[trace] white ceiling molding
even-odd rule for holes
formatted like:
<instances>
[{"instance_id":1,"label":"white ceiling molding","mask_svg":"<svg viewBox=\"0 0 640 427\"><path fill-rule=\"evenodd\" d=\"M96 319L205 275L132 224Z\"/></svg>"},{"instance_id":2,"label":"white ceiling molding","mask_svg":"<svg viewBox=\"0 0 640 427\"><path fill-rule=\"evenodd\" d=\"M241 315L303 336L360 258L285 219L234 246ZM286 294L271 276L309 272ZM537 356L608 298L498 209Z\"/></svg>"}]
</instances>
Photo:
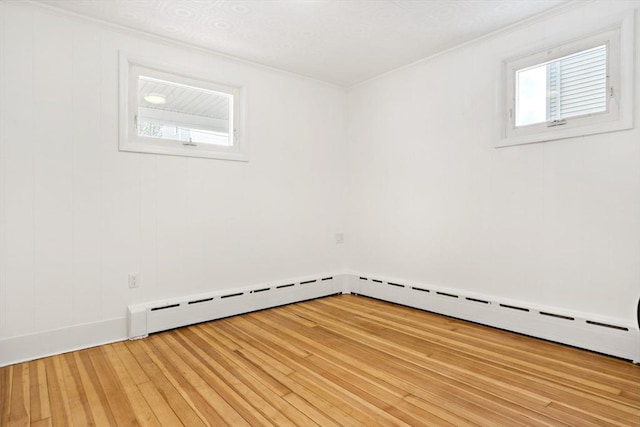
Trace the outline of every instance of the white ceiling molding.
<instances>
[{"instance_id":1,"label":"white ceiling molding","mask_svg":"<svg viewBox=\"0 0 640 427\"><path fill-rule=\"evenodd\" d=\"M533 17L572 2L564 0L80 0L34 0L34 2L125 27L165 37L224 54L342 86L350 86Z\"/></svg>"}]
</instances>

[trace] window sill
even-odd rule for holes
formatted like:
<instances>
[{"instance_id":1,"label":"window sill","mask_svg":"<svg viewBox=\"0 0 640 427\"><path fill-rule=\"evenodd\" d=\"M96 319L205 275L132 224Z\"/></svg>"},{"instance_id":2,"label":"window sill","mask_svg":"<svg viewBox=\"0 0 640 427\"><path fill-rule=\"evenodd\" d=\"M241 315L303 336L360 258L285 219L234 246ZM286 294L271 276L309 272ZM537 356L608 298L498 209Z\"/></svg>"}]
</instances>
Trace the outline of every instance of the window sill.
<instances>
[{"instance_id":1,"label":"window sill","mask_svg":"<svg viewBox=\"0 0 640 427\"><path fill-rule=\"evenodd\" d=\"M538 133L529 133L525 135L514 135L500 139L494 148L499 148L552 141L578 137L614 132L633 128L633 121L631 117L625 119L612 122L598 123L590 125L581 125L570 127L572 125L567 123L567 127L557 128L557 127L550 131L542 131Z\"/></svg>"},{"instance_id":2,"label":"window sill","mask_svg":"<svg viewBox=\"0 0 640 427\"><path fill-rule=\"evenodd\" d=\"M133 152L149 154L155 154L176 156L189 157L195 157L212 159L238 161L245 162L249 161L248 154L236 151L230 151L226 152L215 149L207 149L199 146L191 147L183 147L151 146L147 143L137 143L127 142L129 143L120 144L119 151L128 152Z\"/></svg>"}]
</instances>

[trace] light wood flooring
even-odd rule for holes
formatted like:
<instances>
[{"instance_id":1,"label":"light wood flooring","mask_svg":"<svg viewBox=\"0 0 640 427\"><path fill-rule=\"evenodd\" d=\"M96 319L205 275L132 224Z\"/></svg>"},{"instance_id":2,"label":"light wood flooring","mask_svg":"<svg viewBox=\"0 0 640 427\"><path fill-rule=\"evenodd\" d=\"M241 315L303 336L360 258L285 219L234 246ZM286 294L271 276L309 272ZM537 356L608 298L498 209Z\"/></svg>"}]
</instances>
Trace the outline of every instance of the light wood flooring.
<instances>
[{"instance_id":1,"label":"light wood flooring","mask_svg":"<svg viewBox=\"0 0 640 427\"><path fill-rule=\"evenodd\" d=\"M640 426L640 367L628 362L363 297L335 296L159 333L142 340L117 343L0 368L0 426L90 426L143 425L188 426L257 426L268 425L329 426L420 425L487 426Z\"/></svg>"}]
</instances>

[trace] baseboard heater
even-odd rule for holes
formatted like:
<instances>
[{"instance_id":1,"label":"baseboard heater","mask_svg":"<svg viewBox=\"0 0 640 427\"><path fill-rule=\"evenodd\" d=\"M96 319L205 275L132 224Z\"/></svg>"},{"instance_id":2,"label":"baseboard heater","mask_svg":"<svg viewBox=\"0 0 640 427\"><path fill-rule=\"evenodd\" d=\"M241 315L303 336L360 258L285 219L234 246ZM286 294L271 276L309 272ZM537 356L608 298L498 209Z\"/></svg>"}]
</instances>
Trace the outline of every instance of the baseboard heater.
<instances>
[{"instance_id":1,"label":"baseboard heater","mask_svg":"<svg viewBox=\"0 0 640 427\"><path fill-rule=\"evenodd\" d=\"M259 310L331 295L342 292L343 287L341 277L330 275L319 276L278 283L266 284L243 288L239 288L211 293L194 295L128 306L128 335L130 339L142 338L152 333Z\"/></svg>"},{"instance_id":2,"label":"baseboard heater","mask_svg":"<svg viewBox=\"0 0 640 427\"><path fill-rule=\"evenodd\" d=\"M640 326L621 322L617 319L609 319L547 307L534 306L518 301L499 300L489 296L462 293L454 290L364 275L353 275L348 282L349 292L478 323L618 357L640 363ZM638 320L640 324L640 304Z\"/></svg>"},{"instance_id":3,"label":"baseboard heater","mask_svg":"<svg viewBox=\"0 0 640 427\"><path fill-rule=\"evenodd\" d=\"M491 296L460 292L456 290L400 280L352 274L330 274L216 292L129 306L128 321L128 334L131 339L144 337L151 333L268 308L341 293L361 295L453 317L606 354L640 363L640 326L611 319L577 313L552 307L535 306L519 301L501 300Z\"/></svg>"}]
</instances>

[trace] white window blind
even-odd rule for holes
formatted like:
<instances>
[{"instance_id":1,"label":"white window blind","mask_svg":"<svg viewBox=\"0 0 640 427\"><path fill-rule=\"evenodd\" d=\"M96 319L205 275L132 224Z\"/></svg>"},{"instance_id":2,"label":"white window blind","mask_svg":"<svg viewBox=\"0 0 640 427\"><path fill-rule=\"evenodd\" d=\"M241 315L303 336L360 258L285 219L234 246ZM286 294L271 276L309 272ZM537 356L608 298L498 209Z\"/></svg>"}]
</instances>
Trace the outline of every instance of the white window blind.
<instances>
[{"instance_id":1,"label":"white window blind","mask_svg":"<svg viewBox=\"0 0 640 427\"><path fill-rule=\"evenodd\" d=\"M607 45L602 45L553 61L547 65L548 121L556 120L588 114L602 112L607 110Z\"/></svg>"}]
</instances>

